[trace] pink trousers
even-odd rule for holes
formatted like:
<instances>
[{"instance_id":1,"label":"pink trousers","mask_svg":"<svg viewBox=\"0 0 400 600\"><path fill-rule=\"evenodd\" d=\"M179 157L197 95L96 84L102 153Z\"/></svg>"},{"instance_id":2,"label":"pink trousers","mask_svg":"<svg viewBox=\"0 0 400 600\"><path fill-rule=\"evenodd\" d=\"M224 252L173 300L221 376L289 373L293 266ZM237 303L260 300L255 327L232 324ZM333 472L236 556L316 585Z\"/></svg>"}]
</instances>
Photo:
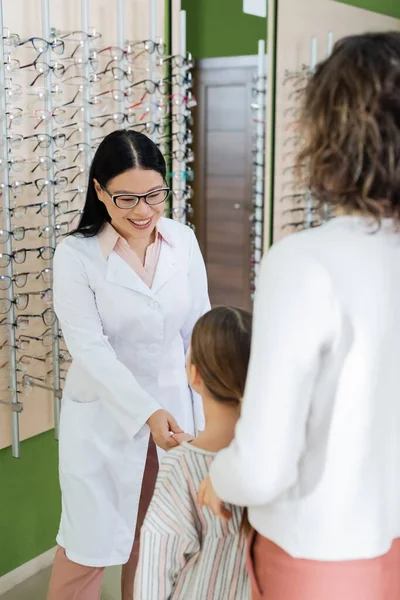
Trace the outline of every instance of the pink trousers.
<instances>
[{"instance_id":1,"label":"pink trousers","mask_svg":"<svg viewBox=\"0 0 400 600\"><path fill-rule=\"evenodd\" d=\"M89 567L75 563L67 558L64 548L58 547L51 575L47 600L100 600L101 590L105 567ZM121 588L122 600L133 600L133 591L135 574L139 558L140 530L154 491L158 470L158 460L156 447L151 437L146 462L139 505L137 523L132 551L128 562L122 567Z\"/></svg>"},{"instance_id":2,"label":"pink trousers","mask_svg":"<svg viewBox=\"0 0 400 600\"><path fill-rule=\"evenodd\" d=\"M395 540L388 554L372 559L337 562L323 562L299 559L294 559L271 541L254 532L250 541L248 566L252 583L252 600L400 600L400 539Z\"/></svg>"}]
</instances>

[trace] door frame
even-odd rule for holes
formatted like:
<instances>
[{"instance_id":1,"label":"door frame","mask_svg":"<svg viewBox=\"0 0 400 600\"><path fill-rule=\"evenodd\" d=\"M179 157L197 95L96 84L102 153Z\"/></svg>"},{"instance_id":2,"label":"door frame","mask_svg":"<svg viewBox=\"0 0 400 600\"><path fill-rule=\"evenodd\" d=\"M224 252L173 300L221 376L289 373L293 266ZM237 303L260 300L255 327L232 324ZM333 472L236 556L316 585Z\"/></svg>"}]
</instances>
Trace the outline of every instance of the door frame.
<instances>
[{"instance_id":1,"label":"door frame","mask_svg":"<svg viewBox=\"0 0 400 600\"><path fill-rule=\"evenodd\" d=\"M201 59L196 61L194 71L195 93L198 103L196 111L194 127L195 153L195 172L193 205L194 209L194 222L196 226L196 234L206 262L207 258L206 230L207 226L206 202L202 196L206 179L206 147L207 115L207 86L218 84L218 71L223 69L225 73L224 85L243 85L243 70L253 69L257 71L258 55L248 55L246 56L222 57ZM246 188L251 186L252 170L251 166L246 169L245 179L246 183ZM251 102L251 89L249 89L248 97L249 111ZM250 145L247 151L251 153Z\"/></svg>"}]
</instances>

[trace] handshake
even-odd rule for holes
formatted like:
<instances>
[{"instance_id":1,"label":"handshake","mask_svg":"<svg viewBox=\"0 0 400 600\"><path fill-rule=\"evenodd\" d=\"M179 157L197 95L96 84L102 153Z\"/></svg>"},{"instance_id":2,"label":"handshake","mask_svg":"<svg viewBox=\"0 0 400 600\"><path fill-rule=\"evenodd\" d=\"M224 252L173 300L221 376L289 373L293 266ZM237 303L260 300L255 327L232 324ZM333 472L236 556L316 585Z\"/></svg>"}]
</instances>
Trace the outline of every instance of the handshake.
<instances>
[{"instance_id":1,"label":"handshake","mask_svg":"<svg viewBox=\"0 0 400 600\"><path fill-rule=\"evenodd\" d=\"M167 451L179 445L183 442L193 440L193 436L184 432L179 426L173 416L167 410L160 409L151 415L151 416L147 421L147 423L150 428L153 439L156 445L162 449Z\"/></svg>"}]
</instances>

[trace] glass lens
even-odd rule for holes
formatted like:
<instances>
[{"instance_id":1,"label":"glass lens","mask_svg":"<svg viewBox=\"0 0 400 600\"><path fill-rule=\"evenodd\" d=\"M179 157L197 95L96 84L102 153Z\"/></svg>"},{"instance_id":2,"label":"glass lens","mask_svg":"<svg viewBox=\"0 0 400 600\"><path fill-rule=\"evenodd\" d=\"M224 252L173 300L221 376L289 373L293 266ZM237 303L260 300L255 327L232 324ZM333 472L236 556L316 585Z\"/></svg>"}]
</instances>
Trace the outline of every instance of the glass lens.
<instances>
[{"instance_id":1,"label":"glass lens","mask_svg":"<svg viewBox=\"0 0 400 600\"><path fill-rule=\"evenodd\" d=\"M147 133L152 134L155 132L156 126L155 128L155 123L151 122L148 122L144 124L146 129Z\"/></svg>"},{"instance_id":2,"label":"glass lens","mask_svg":"<svg viewBox=\"0 0 400 600\"><path fill-rule=\"evenodd\" d=\"M11 280L8 276L2 275L0 275L0 289L2 290L8 290L11 284Z\"/></svg>"},{"instance_id":3,"label":"glass lens","mask_svg":"<svg viewBox=\"0 0 400 600\"><path fill-rule=\"evenodd\" d=\"M156 83L150 80L146 80L145 83L145 88L148 93L151 94L155 93L156 89Z\"/></svg>"},{"instance_id":4,"label":"glass lens","mask_svg":"<svg viewBox=\"0 0 400 600\"><path fill-rule=\"evenodd\" d=\"M37 139L38 143L41 148L47 148L50 146L51 142L50 136L49 136L46 134L41 134L37 136Z\"/></svg>"},{"instance_id":5,"label":"glass lens","mask_svg":"<svg viewBox=\"0 0 400 600\"><path fill-rule=\"evenodd\" d=\"M66 139L66 135L64 134L56 134L53 139L54 139L55 145L59 148L63 148L65 145ZM49 144L50 146L50 141Z\"/></svg>"},{"instance_id":6,"label":"glass lens","mask_svg":"<svg viewBox=\"0 0 400 600\"><path fill-rule=\"evenodd\" d=\"M10 310L12 305L11 301L6 298L2 298L1 300L0 298L0 314L7 314Z\"/></svg>"},{"instance_id":7,"label":"glass lens","mask_svg":"<svg viewBox=\"0 0 400 600\"><path fill-rule=\"evenodd\" d=\"M18 317L16 321L16 323L17 327L24 330L28 328L29 326L29 319L22 317Z\"/></svg>"},{"instance_id":8,"label":"glass lens","mask_svg":"<svg viewBox=\"0 0 400 600\"><path fill-rule=\"evenodd\" d=\"M24 287L26 285L28 277L28 274L24 274L26 273L22 274L16 274L15 277L14 281L16 286L20 288Z\"/></svg>"},{"instance_id":9,"label":"glass lens","mask_svg":"<svg viewBox=\"0 0 400 600\"><path fill-rule=\"evenodd\" d=\"M39 236L45 238L43 239L48 239L52 237L54 230L55 229L51 226L45 226L40 232Z\"/></svg>"},{"instance_id":10,"label":"glass lens","mask_svg":"<svg viewBox=\"0 0 400 600\"><path fill-rule=\"evenodd\" d=\"M19 310L24 310L27 308L29 301L29 296L26 294L18 294L16 297L16 305Z\"/></svg>"},{"instance_id":11,"label":"glass lens","mask_svg":"<svg viewBox=\"0 0 400 600\"><path fill-rule=\"evenodd\" d=\"M53 343L53 336L51 331L47 331L49 332L45 333L42 339L43 346L47 347L51 347Z\"/></svg>"},{"instance_id":12,"label":"glass lens","mask_svg":"<svg viewBox=\"0 0 400 600\"><path fill-rule=\"evenodd\" d=\"M110 54L113 60L119 61L123 59L124 54L122 49L117 47L111 47L110 50Z\"/></svg>"},{"instance_id":13,"label":"glass lens","mask_svg":"<svg viewBox=\"0 0 400 600\"><path fill-rule=\"evenodd\" d=\"M5 230L0 230L0 244L4 244L8 241L9 237L9 232Z\"/></svg>"},{"instance_id":14,"label":"glass lens","mask_svg":"<svg viewBox=\"0 0 400 600\"><path fill-rule=\"evenodd\" d=\"M113 69L112 67L112 74L115 80L122 80L124 77L124 71L118 67L114 67Z\"/></svg>"},{"instance_id":15,"label":"glass lens","mask_svg":"<svg viewBox=\"0 0 400 600\"><path fill-rule=\"evenodd\" d=\"M53 258L55 250L51 247L40 248L40 255L43 260L50 260Z\"/></svg>"},{"instance_id":16,"label":"glass lens","mask_svg":"<svg viewBox=\"0 0 400 600\"><path fill-rule=\"evenodd\" d=\"M39 275L39 277L41 276L46 283L52 283L52 269L48 268L44 269L43 269Z\"/></svg>"},{"instance_id":17,"label":"glass lens","mask_svg":"<svg viewBox=\"0 0 400 600\"><path fill-rule=\"evenodd\" d=\"M25 228L23 227L19 227L13 230L13 236L16 241L21 241L24 239L25 235Z\"/></svg>"},{"instance_id":18,"label":"glass lens","mask_svg":"<svg viewBox=\"0 0 400 600\"><path fill-rule=\"evenodd\" d=\"M10 262L10 257L9 255L0 253L0 267L2 267L3 268L8 266Z\"/></svg>"},{"instance_id":19,"label":"glass lens","mask_svg":"<svg viewBox=\"0 0 400 600\"><path fill-rule=\"evenodd\" d=\"M155 44L153 41L149 40L144 43L144 48L147 52L152 53L155 51Z\"/></svg>"},{"instance_id":20,"label":"glass lens","mask_svg":"<svg viewBox=\"0 0 400 600\"><path fill-rule=\"evenodd\" d=\"M163 202L167 199L169 192L170 191L164 190L156 190L156 191L147 196L146 200L149 205L155 205L159 204Z\"/></svg>"},{"instance_id":21,"label":"glass lens","mask_svg":"<svg viewBox=\"0 0 400 600\"><path fill-rule=\"evenodd\" d=\"M10 125L17 125L21 124L22 120L22 110L20 109L14 109L14 110L9 113L8 113L10 120Z\"/></svg>"},{"instance_id":22,"label":"glass lens","mask_svg":"<svg viewBox=\"0 0 400 600\"><path fill-rule=\"evenodd\" d=\"M10 160L10 163L13 170L17 172L21 172L23 170L24 162L24 161L25 160L17 158L19 159L14 159Z\"/></svg>"},{"instance_id":23,"label":"glass lens","mask_svg":"<svg viewBox=\"0 0 400 600\"><path fill-rule=\"evenodd\" d=\"M59 54L63 54L64 50L64 43L62 40L56 39L54 40L53 40L51 44L53 49L55 53Z\"/></svg>"},{"instance_id":24,"label":"glass lens","mask_svg":"<svg viewBox=\"0 0 400 600\"><path fill-rule=\"evenodd\" d=\"M42 53L46 51L48 47L47 43L44 39L40 38L33 38L31 41L34 48L37 52Z\"/></svg>"},{"instance_id":25,"label":"glass lens","mask_svg":"<svg viewBox=\"0 0 400 600\"><path fill-rule=\"evenodd\" d=\"M52 326L55 322L56 318L56 316L53 310L51 309L47 309L43 314L43 319L44 323L48 326Z\"/></svg>"},{"instance_id":26,"label":"glass lens","mask_svg":"<svg viewBox=\"0 0 400 600\"><path fill-rule=\"evenodd\" d=\"M40 74L47 75L49 72L49 65L46 63L42 61L37 61L35 64L35 68L38 73Z\"/></svg>"},{"instance_id":27,"label":"glass lens","mask_svg":"<svg viewBox=\"0 0 400 600\"><path fill-rule=\"evenodd\" d=\"M11 137L10 138L10 144L13 149L18 149L22 146L23 140L23 136L19 134L15 134Z\"/></svg>"},{"instance_id":28,"label":"glass lens","mask_svg":"<svg viewBox=\"0 0 400 600\"><path fill-rule=\"evenodd\" d=\"M119 196L115 197L115 203L118 208L126 209L135 207L138 203L138 199L137 197L132 195L133 196Z\"/></svg>"},{"instance_id":29,"label":"glass lens","mask_svg":"<svg viewBox=\"0 0 400 600\"><path fill-rule=\"evenodd\" d=\"M60 177L56 180L55 184L60 190L64 190L67 188L68 184L68 179L65 177Z\"/></svg>"},{"instance_id":30,"label":"glass lens","mask_svg":"<svg viewBox=\"0 0 400 600\"><path fill-rule=\"evenodd\" d=\"M67 222L63 222L65 223L61 223L58 227L58 230L60 234L60 235L65 236L69 233L69 223Z\"/></svg>"},{"instance_id":31,"label":"glass lens","mask_svg":"<svg viewBox=\"0 0 400 600\"><path fill-rule=\"evenodd\" d=\"M52 304L53 299L52 290L48 290L46 291L41 293L41 297L43 301L47 304Z\"/></svg>"},{"instance_id":32,"label":"glass lens","mask_svg":"<svg viewBox=\"0 0 400 600\"><path fill-rule=\"evenodd\" d=\"M20 64L18 60L14 59L12 59L5 65L8 72L14 73L18 71L20 67Z\"/></svg>"},{"instance_id":33,"label":"glass lens","mask_svg":"<svg viewBox=\"0 0 400 600\"><path fill-rule=\"evenodd\" d=\"M55 63L52 67L53 72L56 77L60 77L64 74L65 68L61 63Z\"/></svg>"},{"instance_id":34,"label":"glass lens","mask_svg":"<svg viewBox=\"0 0 400 600\"><path fill-rule=\"evenodd\" d=\"M67 212L69 207L68 202L68 201L64 200L66 201L60 201L57 205L57 207L59 214L63 214Z\"/></svg>"},{"instance_id":35,"label":"glass lens","mask_svg":"<svg viewBox=\"0 0 400 600\"><path fill-rule=\"evenodd\" d=\"M22 350L24 351L28 350L30 342L28 341L30 340L24 340L22 341L18 341L16 347L17 345L18 350Z\"/></svg>"},{"instance_id":36,"label":"glass lens","mask_svg":"<svg viewBox=\"0 0 400 600\"><path fill-rule=\"evenodd\" d=\"M60 124L64 123L65 121L65 110L61 109L56 109L53 113L54 118L57 123Z\"/></svg>"},{"instance_id":37,"label":"glass lens","mask_svg":"<svg viewBox=\"0 0 400 600\"><path fill-rule=\"evenodd\" d=\"M14 261L18 264L21 264L25 262L26 258L26 251L24 250L18 250L20 251L16 251L13 256L14 257Z\"/></svg>"},{"instance_id":38,"label":"glass lens","mask_svg":"<svg viewBox=\"0 0 400 600\"><path fill-rule=\"evenodd\" d=\"M48 157L39 157L38 160L39 165L41 169L45 171L50 169L52 160Z\"/></svg>"},{"instance_id":39,"label":"glass lens","mask_svg":"<svg viewBox=\"0 0 400 600\"><path fill-rule=\"evenodd\" d=\"M42 216L47 216L47 217L52 215L54 211L54 205L48 202L44 202L41 206L39 211Z\"/></svg>"}]
</instances>

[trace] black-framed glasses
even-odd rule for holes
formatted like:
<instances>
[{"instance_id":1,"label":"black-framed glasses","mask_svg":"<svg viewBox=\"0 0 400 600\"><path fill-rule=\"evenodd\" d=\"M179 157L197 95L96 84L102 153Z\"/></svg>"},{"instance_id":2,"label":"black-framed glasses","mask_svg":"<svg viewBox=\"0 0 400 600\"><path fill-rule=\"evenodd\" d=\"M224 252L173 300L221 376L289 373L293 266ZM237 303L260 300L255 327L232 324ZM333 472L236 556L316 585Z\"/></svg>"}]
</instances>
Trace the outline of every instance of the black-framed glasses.
<instances>
[{"instance_id":1,"label":"black-framed glasses","mask_svg":"<svg viewBox=\"0 0 400 600\"><path fill-rule=\"evenodd\" d=\"M39 248L17 250L11 254L0 253L0 268L4 268L8 266L13 258L15 264L23 264L26 260L28 253L35 252L37 253L37 258L41 258L43 260L50 260L54 257L55 249L52 247L48 246L44 246Z\"/></svg>"},{"instance_id":2,"label":"black-framed glasses","mask_svg":"<svg viewBox=\"0 0 400 600\"><path fill-rule=\"evenodd\" d=\"M64 200L54 203L48 202L36 203L25 205L18 206L11 209L12 216L16 219L21 219L25 217L28 210L34 210L37 215L40 214L45 217L49 217L56 211L57 216L63 214L64 214L68 211L69 205L68 200Z\"/></svg>"},{"instance_id":3,"label":"black-framed glasses","mask_svg":"<svg viewBox=\"0 0 400 600\"><path fill-rule=\"evenodd\" d=\"M10 288L12 283L14 283L16 287L21 288L25 287L30 276L38 280L42 278L45 283L51 284L53 279L53 270L50 268L44 268L40 272L20 273L15 273L12 278L6 275L0 275L0 290L4 291Z\"/></svg>"},{"instance_id":4,"label":"black-framed glasses","mask_svg":"<svg viewBox=\"0 0 400 600\"><path fill-rule=\"evenodd\" d=\"M50 347L53 343L54 337L52 329L46 329L44 333L39 336L33 336L21 334L18 341L33 341L40 342L45 347ZM59 340L64 340L61 333L57 336Z\"/></svg>"},{"instance_id":5,"label":"black-framed glasses","mask_svg":"<svg viewBox=\"0 0 400 600\"><path fill-rule=\"evenodd\" d=\"M11 231L4 230L0 230L0 244L4 244L8 242L11 236L16 241L20 241L24 240L26 233L30 231L35 231L36 228L17 227Z\"/></svg>"},{"instance_id":6,"label":"black-framed glasses","mask_svg":"<svg viewBox=\"0 0 400 600\"><path fill-rule=\"evenodd\" d=\"M66 138L66 134L62 133L56 134L52 136L48 134L37 133L32 135L22 137L25 140L32 140L36 141L36 145L33 151L35 152L38 147L45 148L50 147L52 140L58 148L62 148L65 146Z\"/></svg>"},{"instance_id":7,"label":"black-framed glasses","mask_svg":"<svg viewBox=\"0 0 400 600\"><path fill-rule=\"evenodd\" d=\"M45 52L50 48L57 54L63 54L64 50L64 41L60 39L56 39L49 41L39 37L32 37L28 39L18 43L17 46L23 46L29 43L33 48L35 50L41 54Z\"/></svg>"},{"instance_id":8,"label":"black-framed glasses","mask_svg":"<svg viewBox=\"0 0 400 600\"><path fill-rule=\"evenodd\" d=\"M160 204L166 201L170 192L170 189L166 187L151 191L145 194L132 194L128 193L122 194L112 194L104 185L100 184L101 188L107 193L117 207L123 209L128 209L135 208L139 203L142 198L145 203L151 206Z\"/></svg>"},{"instance_id":9,"label":"black-framed glasses","mask_svg":"<svg viewBox=\"0 0 400 600\"><path fill-rule=\"evenodd\" d=\"M17 317L16 322L16 326L22 329L26 329L29 325L29 319L40 318L47 327L51 327L55 323L57 318L55 313L50 307L40 314L24 314Z\"/></svg>"}]
</instances>

